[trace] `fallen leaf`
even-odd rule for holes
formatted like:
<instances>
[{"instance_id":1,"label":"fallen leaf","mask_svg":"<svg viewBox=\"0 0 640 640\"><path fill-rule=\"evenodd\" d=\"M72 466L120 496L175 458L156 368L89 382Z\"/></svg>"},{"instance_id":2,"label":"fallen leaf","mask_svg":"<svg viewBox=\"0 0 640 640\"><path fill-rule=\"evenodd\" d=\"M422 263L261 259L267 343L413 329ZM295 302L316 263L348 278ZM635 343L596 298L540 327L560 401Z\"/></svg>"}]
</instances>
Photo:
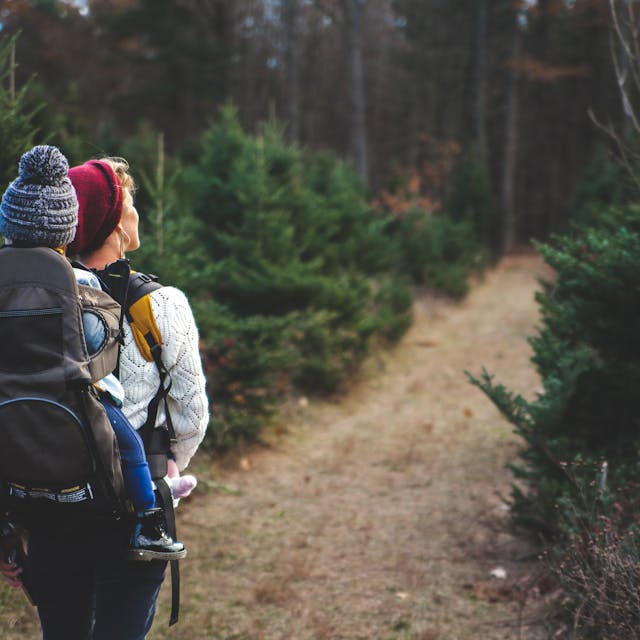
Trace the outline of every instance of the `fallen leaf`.
<instances>
[{"instance_id":1,"label":"fallen leaf","mask_svg":"<svg viewBox=\"0 0 640 640\"><path fill-rule=\"evenodd\" d=\"M434 339L429 338L425 339L416 341L416 345L421 347L430 348L435 347L439 345L439 342Z\"/></svg>"},{"instance_id":2,"label":"fallen leaf","mask_svg":"<svg viewBox=\"0 0 640 640\"><path fill-rule=\"evenodd\" d=\"M513 586L505 582L487 581L482 581L475 584L473 588L473 594L478 599L490 602L508 602L514 600Z\"/></svg>"}]
</instances>

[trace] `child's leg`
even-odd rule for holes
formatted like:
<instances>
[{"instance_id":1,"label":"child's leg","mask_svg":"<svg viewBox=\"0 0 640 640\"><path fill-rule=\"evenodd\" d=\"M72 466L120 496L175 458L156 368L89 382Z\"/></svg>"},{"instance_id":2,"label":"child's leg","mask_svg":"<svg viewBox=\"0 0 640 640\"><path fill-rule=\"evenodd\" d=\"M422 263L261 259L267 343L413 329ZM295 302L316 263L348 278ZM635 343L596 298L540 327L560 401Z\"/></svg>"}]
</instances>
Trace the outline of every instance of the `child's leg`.
<instances>
[{"instance_id":1,"label":"child's leg","mask_svg":"<svg viewBox=\"0 0 640 640\"><path fill-rule=\"evenodd\" d=\"M127 494L137 512L141 512L155 507L155 498L152 481L149 470L142 441L137 431L130 423L121 410L105 398L102 403L114 430L120 451L123 477Z\"/></svg>"},{"instance_id":2,"label":"child's leg","mask_svg":"<svg viewBox=\"0 0 640 640\"><path fill-rule=\"evenodd\" d=\"M180 473L176 461L171 457L169 457L167 463L167 474L169 478L176 478L180 476Z\"/></svg>"},{"instance_id":3,"label":"child's leg","mask_svg":"<svg viewBox=\"0 0 640 640\"><path fill-rule=\"evenodd\" d=\"M105 399L103 405L115 432L121 455L123 477L126 491L137 513L137 521L132 532L128 554L129 560L146 561L155 559L172 560L181 558L187 555L183 543L174 540L166 531L166 523L163 510L155 507L154 489L141 438L120 409Z\"/></svg>"}]
</instances>

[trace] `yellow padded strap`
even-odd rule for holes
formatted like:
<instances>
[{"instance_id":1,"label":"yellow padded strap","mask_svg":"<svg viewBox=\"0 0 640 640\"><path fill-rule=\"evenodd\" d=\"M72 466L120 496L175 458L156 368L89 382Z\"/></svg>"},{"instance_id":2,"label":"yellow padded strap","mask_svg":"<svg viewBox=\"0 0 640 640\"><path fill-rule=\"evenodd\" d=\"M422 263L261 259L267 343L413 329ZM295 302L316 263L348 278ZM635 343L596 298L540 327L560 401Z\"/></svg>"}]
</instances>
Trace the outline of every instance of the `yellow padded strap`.
<instances>
[{"instance_id":1,"label":"yellow padded strap","mask_svg":"<svg viewBox=\"0 0 640 640\"><path fill-rule=\"evenodd\" d=\"M151 353L150 348L145 336L150 333L158 344L162 345L162 338L153 313L150 296L146 294L129 307L130 321L130 325L134 339L142 356L146 361L153 362L154 360Z\"/></svg>"}]
</instances>

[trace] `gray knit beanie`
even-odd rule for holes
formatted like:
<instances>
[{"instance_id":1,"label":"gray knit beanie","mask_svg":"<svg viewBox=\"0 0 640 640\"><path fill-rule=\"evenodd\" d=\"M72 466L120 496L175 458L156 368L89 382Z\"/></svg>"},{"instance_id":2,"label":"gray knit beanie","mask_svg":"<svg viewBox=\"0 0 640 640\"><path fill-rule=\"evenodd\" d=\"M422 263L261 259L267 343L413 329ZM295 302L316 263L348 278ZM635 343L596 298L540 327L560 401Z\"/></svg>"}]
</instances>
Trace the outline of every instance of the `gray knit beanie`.
<instances>
[{"instance_id":1,"label":"gray knit beanie","mask_svg":"<svg viewBox=\"0 0 640 640\"><path fill-rule=\"evenodd\" d=\"M69 164L66 158L55 146L39 145L27 152L21 157L19 165L19 177L12 182L6 190L0 204L0 233L12 241L18 241L41 246L58 247L65 246L71 242L75 235L78 218L78 203L75 191L68 177Z\"/></svg>"}]
</instances>

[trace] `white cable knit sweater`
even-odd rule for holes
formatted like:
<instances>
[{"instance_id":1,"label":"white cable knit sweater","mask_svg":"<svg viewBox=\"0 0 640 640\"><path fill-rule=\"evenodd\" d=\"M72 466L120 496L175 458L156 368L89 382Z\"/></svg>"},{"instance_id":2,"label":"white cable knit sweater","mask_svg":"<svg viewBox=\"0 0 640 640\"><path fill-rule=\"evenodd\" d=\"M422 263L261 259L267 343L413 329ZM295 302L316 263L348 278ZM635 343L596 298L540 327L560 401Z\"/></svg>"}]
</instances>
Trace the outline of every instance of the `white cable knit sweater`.
<instances>
[{"instance_id":1,"label":"white cable knit sweater","mask_svg":"<svg viewBox=\"0 0 640 640\"><path fill-rule=\"evenodd\" d=\"M205 389L205 380L198 345L198 333L193 314L186 297L181 291L173 287L163 287L150 293L154 316L163 340L163 361L171 376L172 384L169 394L168 401L177 441L173 448L178 468L182 471L187 465L203 439L209 420L208 402ZM127 322L124 326L125 337L120 359L120 379L125 390L124 413L136 429L140 428L146 419L148 403L158 389L159 378L155 363L145 361L138 349ZM164 407L162 405L155 425L162 425L165 421Z\"/></svg>"}]
</instances>

